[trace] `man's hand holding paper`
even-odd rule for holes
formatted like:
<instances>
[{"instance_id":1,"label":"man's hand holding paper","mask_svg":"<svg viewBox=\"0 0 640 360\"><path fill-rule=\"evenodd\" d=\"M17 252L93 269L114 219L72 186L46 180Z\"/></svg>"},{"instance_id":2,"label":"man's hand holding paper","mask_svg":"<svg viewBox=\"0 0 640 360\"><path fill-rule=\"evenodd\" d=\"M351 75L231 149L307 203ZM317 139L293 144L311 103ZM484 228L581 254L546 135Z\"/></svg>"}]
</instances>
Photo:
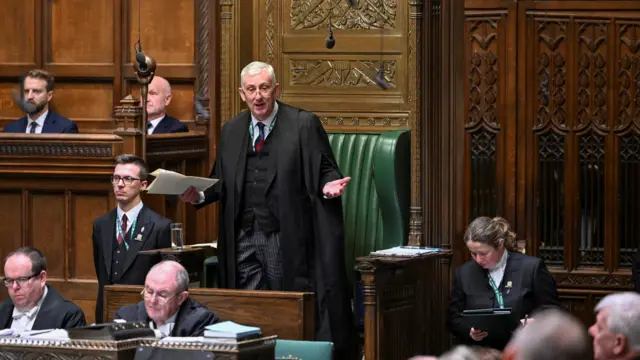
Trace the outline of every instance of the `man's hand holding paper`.
<instances>
[{"instance_id":1,"label":"man's hand holding paper","mask_svg":"<svg viewBox=\"0 0 640 360\"><path fill-rule=\"evenodd\" d=\"M204 177L186 176L179 173L162 169L158 169L150 174L156 178L146 189L149 194L182 195L191 187L198 191L203 191L215 184L218 180Z\"/></svg>"}]
</instances>

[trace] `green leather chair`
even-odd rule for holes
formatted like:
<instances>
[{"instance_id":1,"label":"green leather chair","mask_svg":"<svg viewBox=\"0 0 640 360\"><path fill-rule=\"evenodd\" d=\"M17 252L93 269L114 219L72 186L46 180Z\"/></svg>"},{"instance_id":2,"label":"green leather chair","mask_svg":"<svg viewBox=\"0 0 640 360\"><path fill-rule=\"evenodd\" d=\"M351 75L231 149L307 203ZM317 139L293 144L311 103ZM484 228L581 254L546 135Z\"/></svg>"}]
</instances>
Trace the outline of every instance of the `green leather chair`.
<instances>
[{"instance_id":1,"label":"green leather chair","mask_svg":"<svg viewBox=\"0 0 640 360\"><path fill-rule=\"evenodd\" d=\"M330 143L342 174L352 178L342 198L343 202L345 234L345 259L348 270L354 268L356 258L368 254L373 251L405 244L408 237L408 232L410 197L410 133L407 129L377 133L328 133ZM353 285L353 273L350 272L350 280Z\"/></svg>"},{"instance_id":2,"label":"green leather chair","mask_svg":"<svg viewBox=\"0 0 640 360\"><path fill-rule=\"evenodd\" d=\"M277 339L275 349L275 358L280 359L316 360L332 360L333 356L333 343L329 342L315 341L307 341L283 340Z\"/></svg>"}]
</instances>

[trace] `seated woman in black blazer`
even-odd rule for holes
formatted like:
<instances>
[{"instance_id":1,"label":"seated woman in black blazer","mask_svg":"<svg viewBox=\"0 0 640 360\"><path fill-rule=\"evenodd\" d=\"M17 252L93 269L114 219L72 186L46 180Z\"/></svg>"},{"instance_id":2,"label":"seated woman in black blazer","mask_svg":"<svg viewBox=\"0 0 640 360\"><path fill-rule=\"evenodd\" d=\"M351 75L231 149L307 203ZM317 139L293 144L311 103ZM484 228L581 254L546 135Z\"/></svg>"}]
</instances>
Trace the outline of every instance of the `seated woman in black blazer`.
<instances>
[{"instance_id":1,"label":"seated woman in black blazer","mask_svg":"<svg viewBox=\"0 0 640 360\"><path fill-rule=\"evenodd\" d=\"M462 343L491 347L502 351L510 339L512 331L490 334L480 329L472 329L462 316L462 312L469 309L510 308L515 319L524 319L535 311L548 307L560 307L555 281L541 259L523 254L517 251L515 236L507 221L501 218L478 217L468 227L464 236L465 243L473 258L457 269L454 279L447 322L450 330Z\"/></svg>"}]
</instances>

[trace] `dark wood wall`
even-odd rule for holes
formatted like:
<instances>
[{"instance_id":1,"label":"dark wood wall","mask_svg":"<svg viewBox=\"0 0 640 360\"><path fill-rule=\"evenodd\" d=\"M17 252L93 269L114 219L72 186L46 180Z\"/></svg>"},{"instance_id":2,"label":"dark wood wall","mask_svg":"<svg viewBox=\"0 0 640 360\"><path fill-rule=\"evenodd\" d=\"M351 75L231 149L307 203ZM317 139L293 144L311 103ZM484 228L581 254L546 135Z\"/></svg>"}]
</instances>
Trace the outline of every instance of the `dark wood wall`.
<instances>
[{"instance_id":1,"label":"dark wood wall","mask_svg":"<svg viewBox=\"0 0 640 360\"><path fill-rule=\"evenodd\" d=\"M500 215L506 217L515 227L520 238L525 239L527 253L542 257L551 268L560 289L563 305L587 324L593 323L593 307L607 292L631 289L631 257L640 245L638 232L640 195L637 191L640 157L639 147L640 51L640 10L636 1L527 1L465 0L465 108L464 215L467 222L479 215ZM462 247L457 256L458 263L466 260L466 252Z\"/></svg>"},{"instance_id":2,"label":"dark wood wall","mask_svg":"<svg viewBox=\"0 0 640 360\"><path fill-rule=\"evenodd\" d=\"M3 20L0 27L3 38L0 48L0 126L23 115L11 99L11 92L16 89L20 78L30 69L41 68L51 71L57 79L52 104L53 109L78 123L80 133L110 132L114 128L113 109L129 92L137 96L138 91L131 63L135 55L133 47L140 36L144 52L155 58L159 65L157 75L165 77L172 83L173 99L168 111L172 115L194 127L194 94L208 97L208 89L215 81L214 73L208 62L209 49L213 49L213 36L208 36L214 23L210 17L215 8L210 0L24 0L3 0L0 4Z\"/></svg>"}]
</instances>

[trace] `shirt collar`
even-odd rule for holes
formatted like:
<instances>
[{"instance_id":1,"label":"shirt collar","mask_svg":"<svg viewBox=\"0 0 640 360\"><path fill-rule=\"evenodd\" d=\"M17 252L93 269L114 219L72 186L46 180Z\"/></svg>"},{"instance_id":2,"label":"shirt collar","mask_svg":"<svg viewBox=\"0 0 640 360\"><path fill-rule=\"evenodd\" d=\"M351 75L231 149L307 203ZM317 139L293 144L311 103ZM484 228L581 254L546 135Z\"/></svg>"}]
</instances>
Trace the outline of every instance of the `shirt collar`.
<instances>
[{"instance_id":1,"label":"shirt collar","mask_svg":"<svg viewBox=\"0 0 640 360\"><path fill-rule=\"evenodd\" d=\"M500 260L494 267L490 269L490 272L498 271L504 269L506 266L508 255L508 251L505 249L502 256Z\"/></svg>"},{"instance_id":2,"label":"shirt collar","mask_svg":"<svg viewBox=\"0 0 640 360\"><path fill-rule=\"evenodd\" d=\"M31 319L32 318L36 315L42 304L48 292L48 288L45 284L45 286L43 294L35 306L28 310L24 311L22 311L18 310L18 308L14 306L12 317L15 319L19 318L23 316L26 316Z\"/></svg>"},{"instance_id":3,"label":"shirt collar","mask_svg":"<svg viewBox=\"0 0 640 360\"><path fill-rule=\"evenodd\" d=\"M140 203L126 213L128 221L132 222L133 220L137 219L138 215L141 210L143 206L143 202L141 201ZM117 211L117 215L119 220L122 221L122 217L125 213L120 207L118 204Z\"/></svg>"},{"instance_id":4,"label":"shirt collar","mask_svg":"<svg viewBox=\"0 0 640 360\"><path fill-rule=\"evenodd\" d=\"M147 130L153 130L158 126L159 122L161 122L166 116L166 114L156 119L148 121L152 124L152 127L149 129Z\"/></svg>"},{"instance_id":5,"label":"shirt collar","mask_svg":"<svg viewBox=\"0 0 640 360\"><path fill-rule=\"evenodd\" d=\"M29 126L32 122L36 122L39 126L41 129L44 125L44 123L49 111L47 110L37 118L34 120L32 120L27 114L27 119L28 121L27 126Z\"/></svg>"},{"instance_id":6,"label":"shirt collar","mask_svg":"<svg viewBox=\"0 0 640 360\"><path fill-rule=\"evenodd\" d=\"M270 129L269 128L275 117L278 111L279 106L277 100L274 105L274 108L272 112L267 119L261 122L265 125L266 129ZM251 116L252 122L254 129L259 121L259 120L256 119L252 113Z\"/></svg>"}]
</instances>

